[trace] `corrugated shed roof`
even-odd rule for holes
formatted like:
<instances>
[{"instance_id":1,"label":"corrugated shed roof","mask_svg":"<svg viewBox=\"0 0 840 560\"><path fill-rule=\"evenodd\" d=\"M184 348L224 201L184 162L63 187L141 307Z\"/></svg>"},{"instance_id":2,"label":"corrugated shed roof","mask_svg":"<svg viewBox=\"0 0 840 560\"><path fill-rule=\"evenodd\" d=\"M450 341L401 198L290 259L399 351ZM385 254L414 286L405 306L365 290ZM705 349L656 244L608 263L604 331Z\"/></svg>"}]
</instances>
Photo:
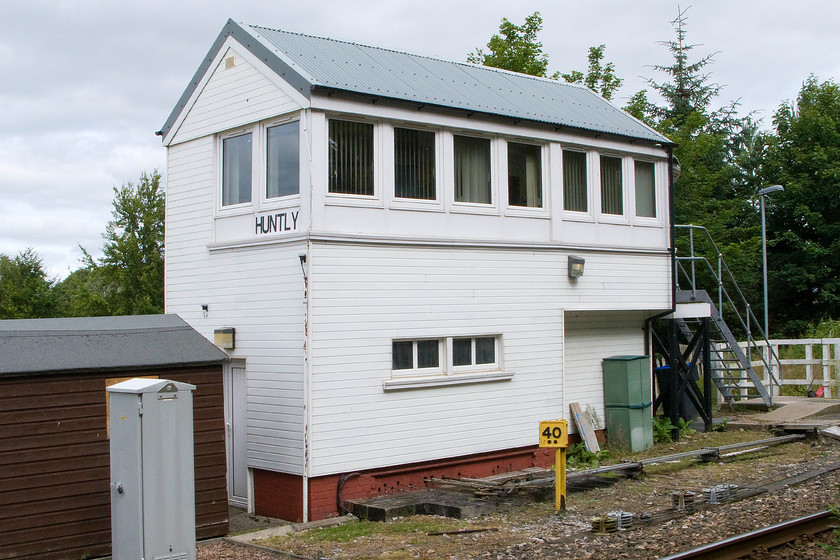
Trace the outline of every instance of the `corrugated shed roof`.
<instances>
[{"instance_id":1,"label":"corrugated shed roof","mask_svg":"<svg viewBox=\"0 0 840 560\"><path fill-rule=\"evenodd\" d=\"M193 366L225 363L229 357L175 314L130 316L10 320L0 321L0 377L5 376L41 373L57 373L94 370L127 370L157 368L175 366Z\"/></svg>"},{"instance_id":2,"label":"corrugated shed roof","mask_svg":"<svg viewBox=\"0 0 840 560\"><path fill-rule=\"evenodd\" d=\"M665 144L671 144L668 139L586 88L560 82L467 63L451 62L374 47L237 23L230 20L161 131L164 136L171 127L226 37L230 35L263 60L275 71L309 98L312 88L325 88L359 94L537 122Z\"/></svg>"}]
</instances>

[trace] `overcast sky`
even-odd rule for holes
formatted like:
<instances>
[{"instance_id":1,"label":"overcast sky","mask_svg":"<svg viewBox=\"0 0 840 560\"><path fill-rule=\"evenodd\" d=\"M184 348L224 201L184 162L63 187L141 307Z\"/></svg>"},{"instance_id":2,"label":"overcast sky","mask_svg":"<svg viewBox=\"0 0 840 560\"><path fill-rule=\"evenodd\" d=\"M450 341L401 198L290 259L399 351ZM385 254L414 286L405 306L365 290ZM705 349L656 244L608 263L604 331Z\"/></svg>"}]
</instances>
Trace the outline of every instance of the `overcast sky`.
<instances>
[{"instance_id":1,"label":"overcast sky","mask_svg":"<svg viewBox=\"0 0 840 560\"><path fill-rule=\"evenodd\" d=\"M668 50L657 42L675 38L671 22L679 12L676 0L542 0L467 0L312 0L254 0L189 2L149 0L129 3L111 0L0 0L0 253L14 255L30 246L37 251L51 275L63 277L80 266L80 244L95 255L101 254L102 234L110 217L113 188L158 168L165 176L165 152L154 132L159 130L228 18L251 24L372 45L460 62L477 47L484 47L504 16L520 25L531 12L539 10L545 22L541 38L551 71L586 70L588 46L606 44L606 58L626 82L613 101L621 106L651 78L663 80L650 66L671 62ZM781 102L793 99L809 73L823 80L840 77L839 45L840 3L832 0L697 0L679 4L687 11L687 37L698 57L716 52L710 79L724 87L717 106L739 99L743 112L754 111L768 123Z\"/></svg>"}]
</instances>

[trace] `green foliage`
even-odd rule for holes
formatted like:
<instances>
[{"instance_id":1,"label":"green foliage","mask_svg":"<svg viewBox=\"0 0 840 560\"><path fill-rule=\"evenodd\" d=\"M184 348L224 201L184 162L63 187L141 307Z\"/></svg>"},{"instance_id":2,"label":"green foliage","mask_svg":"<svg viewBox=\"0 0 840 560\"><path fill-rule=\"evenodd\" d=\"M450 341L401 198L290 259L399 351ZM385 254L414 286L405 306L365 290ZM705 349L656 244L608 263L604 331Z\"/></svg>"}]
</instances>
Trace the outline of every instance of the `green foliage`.
<instances>
[{"instance_id":1,"label":"green foliage","mask_svg":"<svg viewBox=\"0 0 840 560\"><path fill-rule=\"evenodd\" d=\"M519 27L504 17L499 27L499 34L494 34L487 44L488 53L478 48L466 58L470 63L499 68L541 77L547 77L548 57L543 52L541 43L537 38L537 34L542 30L542 19L538 11L525 18L525 22ZM557 79L558 75L556 72L551 78Z\"/></svg>"},{"instance_id":2,"label":"green foliage","mask_svg":"<svg viewBox=\"0 0 840 560\"><path fill-rule=\"evenodd\" d=\"M601 450L597 452L592 452L587 449L584 443L579 443L572 443L567 450L567 467L574 469L585 469L598 467L602 461L610 459L610 450Z\"/></svg>"},{"instance_id":3,"label":"green foliage","mask_svg":"<svg viewBox=\"0 0 840 560\"><path fill-rule=\"evenodd\" d=\"M32 248L28 248L12 258L6 255L0 255L0 319L42 318L55 316L56 310L55 296L52 290L56 280L48 278L43 266L42 260Z\"/></svg>"},{"instance_id":4,"label":"green foliage","mask_svg":"<svg viewBox=\"0 0 840 560\"><path fill-rule=\"evenodd\" d=\"M164 194L160 182L160 174L154 170L151 175L142 173L137 184L129 182L114 190L112 218L105 227L103 257L96 263L85 250L88 271L79 278L75 278L66 291L77 298L78 305L68 310L68 314L98 315L106 314L117 315L150 314L163 313L164 304Z\"/></svg>"},{"instance_id":5,"label":"green foliage","mask_svg":"<svg viewBox=\"0 0 840 560\"><path fill-rule=\"evenodd\" d=\"M725 432L728 426L728 420L724 418L725 419L721 419L719 423L713 425L712 427L712 431L717 432Z\"/></svg>"},{"instance_id":6,"label":"green foliage","mask_svg":"<svg viewBox=\"0 0 840 560\"><path fill-rule=\"evenodd\" d=\"M653 428L654 444L661 444L669 443L673 441L672 434L675 428L669 418L665 417L653 417ZM680 439L693 435L697 433L696 430L692 429L686 420L680 418L678 424L679 424L678 431Z\"/></svg>"},{"instance_id":7,"label":"green foliage","mask_svg":"<svg viewBox=\"0 0 840 560\"><path fill-rule=\"evenodd\" d=\"M653 434L654 444L670 443L672 440L672 431L675 429L669 418L663 417L653 417Z\"/></svg>"},{"instance_id":8,"label":"green foliage","mask_svg":"<svg viewBox=\"0 0 840 560\"><path fill-rule=\"evenodd\" d=\"M812 75L803 85L795 102L783 103L772 118L776 133L768 148L766 167L766 184L783 184L785 190L766 197L769 279L772 325L780 324L781 328L788 336L797 336L807 331L810 325L826 318L840 316L840 196L840 86L831 80L821 83Z\"/></svg>"},{"instance_id":9,"label":"green foliage","mask_svg":"<svg viewBox=\"0 0 840 560\"><path fill-rule=\"evenodd\" d=\"M374 535L391 534L403 534L408 535L422 533L422 534L447 531L460 529L468 525L466 521L449 518L422 516L413 516L397 519L385 523L373 521L367 521L349 522L329 527L317 528L306 531L305 540L311 543L316 542L350 542L356 539ZM274 542L283 541L282 537L273 540Z\"/></svg>"},{"instance_id":10,"label":"green foliage","mask_svg":"<svg viewBox=\"0 0 840 560\"><path fill-rule=\"evenodd\" d=\"M602 44L596 47L590 47L588 57L589 65L586 75L579 71L573 71L568 74L561 74L567 83L581 83L594 92L609 100L617 89L622 85L623 80L615 76L615 71L614 64L610 62L603 66L601 62L604 56L605 45Z\"/></svg>"}]
</instances>

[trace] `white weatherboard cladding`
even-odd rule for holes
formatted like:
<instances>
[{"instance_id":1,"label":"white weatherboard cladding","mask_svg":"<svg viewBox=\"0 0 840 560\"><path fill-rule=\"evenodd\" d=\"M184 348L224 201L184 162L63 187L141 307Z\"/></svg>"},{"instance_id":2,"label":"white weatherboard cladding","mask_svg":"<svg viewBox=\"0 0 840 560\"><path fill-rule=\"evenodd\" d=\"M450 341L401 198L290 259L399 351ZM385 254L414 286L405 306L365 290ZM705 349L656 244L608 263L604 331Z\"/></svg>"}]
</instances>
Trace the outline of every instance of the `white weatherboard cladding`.
<instances>
[{"instance_id":1,"label":"white weatherboard cladding","mask_svg":"<svg viewBox=\"0 0 840 560\"><path fill-rule=\"evenodd\" d=\"M563 311L572 302L581 306L617 309L666 309L669 298L667 267L666 255L586 254L587 271L574 287L567 276L566 255L560 251L313 243L310 255L311 440L310 474L316 476L532 445L536 443L536 422L549 418L567 417L562 388L563 339ZM509 381L386 392L381 383L391 377L391 343L394 338L472 336L485 334L502 335L503 369L516 375Z\"/></svg>"},{"instance_id":2,"label":"white weatherboard cladding","mask_svg":"<svg viewBox=\"0 0 840 560\"><path fill-rule=\"evenodd\" d=\"M565 395L567 403L578 402L584 412L589 407L596 412L603 428L605 419L603 377L603 358L620 355L645 355L644 338L644 321L650 314L635 312L566 312L565 317ZM577 432L575 425L570 424L570 431Z\"/></svg>"},{"instance_id":3,"label":"white weatherboard cladding","mask_svg":"<svg viewBox=\"0 0 840 560\"><path fill-rule=\"evenodd\" d=\"M248 386L247 397L248 466L301 475L303 471L303 427L304 423L303 360L304 327L303 276L298 255L305 252L305 242L279 244L253 248L207 251L212 235L213 213L213 181L212 166L202 165L201 161L212 160L212 138L204 138L170 147L168 165L166 252L166 312L178 314L208 339L213 340L213 329L228 327L236 328L236 349L230 352L232 358L246 360ZM204 317L201 306L207 304L208 316Z\"/></svg>"},{"instance_id":4,"label":"white weatherboard cladding","mask_svg":"<svg viewBox=\"0 0 840 560\"><path fill-rule=\"evenodd\" d=\"M230 129L300 109L301 99L285 89L276 74L254 58L233 40L229 40L226 48L222 49L208 72L210 76L205 76L206 84L194 94L194 100L176 131L172 141L173 144ZM229 68L226 61L232 57L235 63Z\"/></svg>"}]
</instances>

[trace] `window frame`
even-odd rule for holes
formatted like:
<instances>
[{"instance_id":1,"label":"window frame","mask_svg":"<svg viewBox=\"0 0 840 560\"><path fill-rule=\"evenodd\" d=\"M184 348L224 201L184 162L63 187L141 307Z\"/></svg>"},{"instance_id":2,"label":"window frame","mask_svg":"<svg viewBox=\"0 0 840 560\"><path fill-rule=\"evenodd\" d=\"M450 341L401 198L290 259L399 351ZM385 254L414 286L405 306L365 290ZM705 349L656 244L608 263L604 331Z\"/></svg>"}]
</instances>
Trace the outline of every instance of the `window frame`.
<instances>
[{"instance_id":1,"label":"window frame","mask_svg":"<svg viewBox=\"0 0 840 560\"><path fill-rule=\"evenodd\" d=\"M443 212L446 193L446 174L444 149L445 137L444 131L437 127L425 126L421 123L408 123L395 121L389 123L383 130L384 145L383 156L383 167L386 171L385 182L389 207L396 210ZM398 197L396 193L396 129L403 129L434 134L434 147L435 199L428 199Z\"/></svg>"},{"instance_id":2,"label":"window frame","mask_svg":"<svg viewBox=\"0 0 840 560\"><path fill-rule=\"evenodd\" d=\"M576 221L593 222L595 218L595 212L596 202L600 204L600 198L595 196L593 163L595 151L590 148L566 144L560 145L561 161L559 168L560 172L560 177L559 182L561 186L562 197L560 204L563 214L563 219L569 221ZM565 209L565 173L566 153L569 152L584 155L584 167L586 175L585 184L586 211L572 210Z\"/></svg>"},{"instance_id":3,"label":"window frame","mask_svg":"<svg viewBox=\"0 0 840 560\"><path fill-rule=\"evenodd\" d=\"M430 337L420 337L404 339L396 338L392 340L391 354L392 372L394 377L411 377L444 375L446 358L445 347L445 339ZM438 341L438 366L422 368L418 367L418 343L427 341ZM403 368L397 369L393 368L394 350L395 343L406 343L408 342L412 343L412 368Z\"/></svg>"},{"instance_id":4,"label":"window frame","mask_svg":"<svg viewBox=\"0 0 840 560\"><path fill-rule=\"evenodd\" d=\"M509 380L513 378L514 372L505 370L503 362L503 336L499 333L487 333L434 337L395 337L391 339L390 366L391 375L383 381L383 391L388 391L434 387ZM440 363L440 368L417 368L417 343L427 340L436 340L440 342L438 347ZM394 344L403 342L412 342L413 368L409 369L393 369L394 351ZM471 339L471 365L453 366L453 348L455 339ZM475 364L476 339L492 338L494 346L494 363Z\"/></svg>"},{"instance_id":5,"label":"window frame","mask_svg":"<svg viewBox=\"0 0 840 560\"><path fill-rule=\"evenodd\" d=\"M665 211L661 203L664 196L662 189L664 184L662 174L663 165L661 161L650 158L642 157L636 155L632 156L633 182L632 188L634 206L633 210L634 224L641 226L661 227L664 222L663 215ZM651 164L653 167L653 205L655 216L639 216L636 204L636 194L637 190L636 185L635 166L637 162Z\"/></svg>"},{"instance_id":6,"label":"window frame","mask_svg":"<svg viewBox=\"0 0 840 560\"><path fill-rule=\"evenodd\" d=\"M216 208L219 213L228 214L244 213L252 210L255 205L254 191L255 187L255 169L259 170L261 164L260 151L258 147L258 133L256 124L230 130L217 135L217 151L218 155L217 176L217 186L215 190L217 198ZM231 204L224 204L225 174L225 141L247 135L251 135L251 193L250 200Z\"/></svg>"},{"instance_id":7,"label":"window frame","mask_svg":"<svg viewBox=\"0 0 840 560\"><path fill-rule=\"evenodd\" d=\"M504 173L499 172L500 192L504 192L504 216L540 218L550 218L551 197L550 170L551 161L550 156L551 147L549 143L530 138L505 138L500 142L499 153L499 167L504 167ZM519 206L510 204L509 163L509 144L538 147L540 153L539 162L540 167L539 171L541 206Z\"/></svg>"},{"instance_id":8,"label":"window frame","mask_svg":"<svg viewBox=\"0 0 840 560\"><path fill-rule=\"evenodd\" d=\"M303 171L302 151L301 147L303 138L302 121L299 114L280 119L273 119L260 124L261 140L261 167L262 177L260 189L260 208L271 208L288 206L299 203L301 196L301 179ZM268 131L272 128L291 124L296 122L298 127L297 159L298 193L269 197L267 192L268 188Z\"/></svg>"},{"instance_id":9,"label":"window frame","mask_svg":"<svg viewBox=\"0 0 840 560\"><path fill-rule=\"evenodd\" d=\"M499 214L499 146L499 138L495 135L470 130L466 131L459 129L450 129L447 141L451 155L450 162L446 170L449 180L447 184L448 196L451 202L450 207L450 213L489 214L495 215ZM456 163L455 140L457 136L481 139L489 141L490 203L460 201L456 199Z\"/></svg>"},{"instance_id":10,"label":"window frame","mask_svg":"<svg viewBox=\"0 0 840 560\"><path fill-rule=\"evenodd\" d=\"M336 114L326 113L325 118L325 124L323 141L325 162L323 173L325 200L325 204L364 207L382 207L382 179L383 155L382 144L383 130L386 126L382 120L359 117L355 115ZM330 175L330 167L329 163L330 151L329 124L332 120L371 125L373 129L373 138L372 142L373 154L373 166L372 170L373 190L373 195L362 194L330 192L329 187Z\"/></svg>"},{"instance_id":11,"label":"window frame","mask_svg":"<svg viewBox=\"0 0 840 560\"><path fill-rule=\"evenodd\" d=\"M593 166L597 174L593 179L593 190L597 191L596 202L597 207L595 210L598 222L602 223L626 225L630 225L631 205L635 205L635 200L631 201L629 197L629 192L631 180L628 177L628 159L632 159L626 154L608 150L596 150ZM620 165L621 178L622 214L617 214L607 213L603 211L603 198L601 166L601 157L617 159Z\"/></svg>"}]
</instances>

